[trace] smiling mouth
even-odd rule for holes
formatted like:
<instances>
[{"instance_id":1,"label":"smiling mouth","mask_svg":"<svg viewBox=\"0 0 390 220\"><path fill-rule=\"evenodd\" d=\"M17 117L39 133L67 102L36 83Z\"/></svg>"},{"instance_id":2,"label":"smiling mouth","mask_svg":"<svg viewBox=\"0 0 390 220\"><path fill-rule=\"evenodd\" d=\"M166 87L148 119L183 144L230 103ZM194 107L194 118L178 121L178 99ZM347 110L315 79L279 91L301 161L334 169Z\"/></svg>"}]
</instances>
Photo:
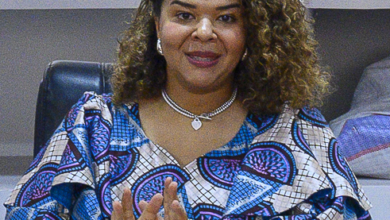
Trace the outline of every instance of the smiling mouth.
<instances>
[{"instance_id":1,"label":"smiling mouth","mask_svg":"<svg viewBox=\"0 0 390 220\"><path fill-rule=\"evenodd\" d=\"M186 54L187 57L189 62L194 65L198 67L203 68L211 67L217 64L221 56L220 55L213 52L204 52L198 51L200 52L194 52Z\"/></svg>"},{"instance_id":2,"label":"smiling mouth","mask_svg":"<svg viewBox=\"0 0 390 220\"><path fill-rule=\"evenodd\" d=\"M211 57L206 57L194 56L188 55L190 58L197 61L210 62L215 60L219 58L218 57L210 58Z\"/></svg>"}]
</instances>

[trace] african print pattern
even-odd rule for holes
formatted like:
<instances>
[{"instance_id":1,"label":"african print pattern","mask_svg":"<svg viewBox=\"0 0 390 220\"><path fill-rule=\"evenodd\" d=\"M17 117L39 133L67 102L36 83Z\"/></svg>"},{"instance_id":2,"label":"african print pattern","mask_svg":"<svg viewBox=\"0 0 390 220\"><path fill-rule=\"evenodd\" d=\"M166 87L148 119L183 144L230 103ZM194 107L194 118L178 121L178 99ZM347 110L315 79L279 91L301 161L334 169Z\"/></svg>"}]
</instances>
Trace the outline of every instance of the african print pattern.
<instances>
[{"instance_id":1,"label":"african print pattern","mask_svg":"<svg viewBox=\"0 0 390 220\"><path fill-rule=\"evenodd\" d=\"M178 183L178 196L181 203L185 208L189 219L325 219L371 219L368 210L370 205L354 175L341 155L336 141L326 122L318 110L306 108L298 110L286 106L281 114L256 116L250 113L234 138L224 146L210 152L183 167L163 148L149 140L142 129L138 113L138 103L133 103L121 106L114 106L109 95L98 95L88 91L72 108L46 145L42 149L5 203L7 210L7 219L108 219L112 211L112 201L120 201L124 189L128 188L132 190L135 217L139 217L142 213L138 204L141 200L149 201L154 194L163 192L165 178L170 177Z\"/></svg>"}]
</instances>

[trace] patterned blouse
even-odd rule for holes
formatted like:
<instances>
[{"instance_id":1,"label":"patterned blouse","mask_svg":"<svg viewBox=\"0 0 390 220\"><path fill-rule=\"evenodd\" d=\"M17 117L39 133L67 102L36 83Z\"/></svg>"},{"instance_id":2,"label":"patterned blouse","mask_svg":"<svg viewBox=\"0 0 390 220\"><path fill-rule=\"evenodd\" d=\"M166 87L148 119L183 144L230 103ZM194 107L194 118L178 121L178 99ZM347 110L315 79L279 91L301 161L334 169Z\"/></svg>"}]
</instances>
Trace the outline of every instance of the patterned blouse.
<instances>
[{"instance_id":1,"label":"patterned blouse","mask_svg":"<svg viewBox=\"0 0 390 220\"><path fill-rule=\"evenodd\" d=\"M227 144L200 157L183 167L166 150L154 143L145 135L140 122L137 102L117 107L112 104L110 95L97 95L92 92L87 92L72 108L56 131L34 160L5 203L7 210L6 219L109 219L113 210L112 202L121 200L124 188L130 188L133 196L134 214L138 218L141 213L138 202L142 200L149 201L154 194L163 191L165 178L170 177L178 183L178 194L179 200L186 210L189 219L361 219L371 219L368 210L371 206L350 168L339 152L339 147L322 115L315 109L292 109L286 104L281 114L256 116L249 112L237 135Z\"/></svg>"}]
</instances>

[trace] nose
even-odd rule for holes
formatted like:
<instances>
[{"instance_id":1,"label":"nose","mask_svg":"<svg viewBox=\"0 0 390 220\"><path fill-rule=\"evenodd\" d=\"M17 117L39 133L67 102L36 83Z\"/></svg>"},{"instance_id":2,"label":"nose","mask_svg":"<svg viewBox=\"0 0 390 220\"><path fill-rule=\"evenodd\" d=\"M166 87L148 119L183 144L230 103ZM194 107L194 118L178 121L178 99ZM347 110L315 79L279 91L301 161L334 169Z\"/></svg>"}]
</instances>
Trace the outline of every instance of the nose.
<instances>
[{"instance_id":1,"label":"nose","mask_svg":"<svg viewBox=\"0 0 390 220\"><path fill-rule=\"evenodd\" d=\"M209 41L214 39L217 37L215 33L214 32L214 28L212 23L208 18L204 18L200 20L196 27L196 29L193 33L192 36L193 38L198 39L202 41Z\"/></svg>"}]
</instances>

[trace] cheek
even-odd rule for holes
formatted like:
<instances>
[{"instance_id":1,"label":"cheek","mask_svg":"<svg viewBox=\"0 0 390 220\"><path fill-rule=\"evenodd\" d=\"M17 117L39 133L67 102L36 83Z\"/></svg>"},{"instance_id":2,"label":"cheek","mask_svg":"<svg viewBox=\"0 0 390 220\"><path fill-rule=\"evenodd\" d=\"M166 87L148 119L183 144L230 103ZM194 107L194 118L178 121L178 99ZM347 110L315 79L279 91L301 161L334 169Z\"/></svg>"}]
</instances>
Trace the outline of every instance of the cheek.
<instances>
[{"instance_id":1,"label":"cheek","mask_svg":"<svg viewBox=\"0 0 390 220\"><path fill-rule=\"evenodd\" d=\"M236 29L238 30L232 30L225 34L226 38L225 42L227 46L228 51L232 54L236 56L241 56L241 55L245 49L245 30L241 29Z\"/></svg>"},{"instance_id":2,"label":"cheek","mask_svg":"<svg viewBox=\"0 0 390 220\"><path fill-rule=\"evenodd\" d=\"M179 25L171 23L164 26L161 37L162 39L162 43L165 44L166 48L167 49L176 48L180 48L181 46L184 42L186 38L188 30Z\"/></svg>"}]
</instances>

